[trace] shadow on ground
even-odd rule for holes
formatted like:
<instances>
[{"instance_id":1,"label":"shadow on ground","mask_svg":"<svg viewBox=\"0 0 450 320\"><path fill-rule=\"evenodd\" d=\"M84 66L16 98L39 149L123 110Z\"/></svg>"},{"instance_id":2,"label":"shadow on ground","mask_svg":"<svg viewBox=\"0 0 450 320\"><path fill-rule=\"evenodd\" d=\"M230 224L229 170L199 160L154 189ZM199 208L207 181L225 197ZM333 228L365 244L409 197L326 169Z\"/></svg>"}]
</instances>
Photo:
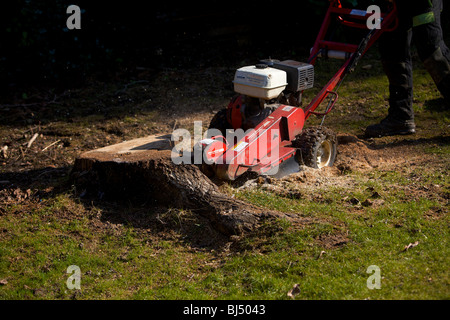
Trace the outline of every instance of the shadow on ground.
<instances>
[{"instance_id":1,"label":"shadow on ground","mask_svg":"<svg viewBox=\"0 0 450 320\"><path fill-rule=\"evenodd\" d=\"M230 238L217 231L212 227L207 219L191 210L176 209L160 205L148 194L138 194L134 197L118 198L112 198L107 195L100 193L86 195L84 190L78 190L71 182L69 177L72 166L56 167L0 174L0 206L6 208L11 205L28 204L36 208L41 204L49 203L49 209L55 217L59 215L66 217L72 213L74 217L88 213L94 208L102 214L95 218L97 227L106 230L112 225L130 226L139 234L143 236L156 236L164 238L175 239L193 248L201 250L211 250L222 251L230 242ZM58 196L63 196L81 204L84 212L68 212L52 206L53 200L57 201ZM25 205L22 210L29 211L29 206Z\"/></svg>"}]
</instances>

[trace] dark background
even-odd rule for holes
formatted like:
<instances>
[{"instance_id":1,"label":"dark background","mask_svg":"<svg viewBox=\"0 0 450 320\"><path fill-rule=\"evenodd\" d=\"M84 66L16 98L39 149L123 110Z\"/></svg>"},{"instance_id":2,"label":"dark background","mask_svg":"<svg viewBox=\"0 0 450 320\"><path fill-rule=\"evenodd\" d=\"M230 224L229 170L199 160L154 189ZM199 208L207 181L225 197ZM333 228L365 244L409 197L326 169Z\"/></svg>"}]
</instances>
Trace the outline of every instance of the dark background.
<instances>
[{"instance_id":1,"label":"dark background","mask_svg":"<svg viewBox=\"0 0 450 320\"><path fill-rule=\"evenodd\" d=\"M0 81L2 92L10 93L24 86L39 86L46 85L61 88L81 86L91 80L109 81L140 68L160 69L165 68L195 68L228 64L245 59L255 60L269 57L306 59L315 39L328 4L327 0L299 0L295 2L270 0L252 1L235 0L221 1L143 1L129 0L117 2L106 1L62 0L51 1L35 0L18 0L1 6L0 37L1 41L0 62ZM70 30L66 29L67 7L76 3L81 9L81 30ZM366 8L371 1L359 0L358 8ZM444 28L448 28L448 19L442 19L446 22Z\"/></svg>"}]
</instances>

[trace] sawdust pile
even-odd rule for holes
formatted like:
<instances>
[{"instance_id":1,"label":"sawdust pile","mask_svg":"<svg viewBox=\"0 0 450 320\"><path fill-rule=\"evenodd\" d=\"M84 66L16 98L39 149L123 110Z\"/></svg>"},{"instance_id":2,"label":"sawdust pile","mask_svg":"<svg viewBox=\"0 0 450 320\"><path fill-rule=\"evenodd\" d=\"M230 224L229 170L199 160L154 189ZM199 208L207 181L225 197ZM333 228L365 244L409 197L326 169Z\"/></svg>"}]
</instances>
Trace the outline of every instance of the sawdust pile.
<instances>
[{"instance_id":1,"label":"sawdust pile","mask_svg":"<svg viewBox=\"0 0 450 320\"><path fill-rule=\"evenodd\" d=\"M361 171L368 170L379 167L388 161L380 152L380 150L374 150L369 147L366 142L361 140L354 136L348 135L338 135L338 152L335 163L332 167L326 167L319 170L304 166L299 167L299 172L291 174L283 178L277 179L269 176L259 177L249 180L236 188L239 189L249 189L259 187L263 190L274 192L278 194L299 198L303 196L296 186L302 185L302 189L308 188L315 189L326 186L349 187L353 184L352 179L346 174L353 171Z\"/></svg>"},{"instance_id":2,"label":"sawdust pile","mask_svg":"<svg viewBox=\"0 0 450 320\"><path fill-rule=\"evenodd\" d=\"M348 189L353 187L357 183L348 173L358 171L362 172L381 167L394 164L401 161L398 157L385 151L376 149L370 146L368 142L360 139L355 136L340 134L338 137L338 152L335 163L332 167L326 167L319 170L304 166L300 166L298 172L279 179L268 176L263 176L248 180L236 188L241 190L259 188L260 190L272 192L279 195L294 198L310 198L318 195L314 191L321 188L328 188L332 187Z\"/></svg>"}]
</instances>

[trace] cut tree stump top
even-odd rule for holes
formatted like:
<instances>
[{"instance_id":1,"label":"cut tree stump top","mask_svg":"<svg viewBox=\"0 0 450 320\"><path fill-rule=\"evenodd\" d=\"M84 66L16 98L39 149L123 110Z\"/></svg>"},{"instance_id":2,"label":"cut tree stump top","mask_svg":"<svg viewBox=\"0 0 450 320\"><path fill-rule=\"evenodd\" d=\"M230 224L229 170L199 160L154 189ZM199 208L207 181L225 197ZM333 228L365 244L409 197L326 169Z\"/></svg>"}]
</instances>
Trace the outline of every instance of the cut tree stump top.
<instances>
[{"instance_id":1,"label":"cut tree stump top","mask_svg":"<svg viewBox=\"0 0 450 320\"><path fill-rule=\"evenodd\" d=\"M89 159L90 161L95 160L102 162L106 161L125 162L132 162L145 161L154 158L168 158L172 154L169 152L160 152L163 151L170 151L173 147L173 143L171 140L171 134L166 135L152 135L127 141L93 150L82 153L77 160Z\"/></svg>"}]
</instances>

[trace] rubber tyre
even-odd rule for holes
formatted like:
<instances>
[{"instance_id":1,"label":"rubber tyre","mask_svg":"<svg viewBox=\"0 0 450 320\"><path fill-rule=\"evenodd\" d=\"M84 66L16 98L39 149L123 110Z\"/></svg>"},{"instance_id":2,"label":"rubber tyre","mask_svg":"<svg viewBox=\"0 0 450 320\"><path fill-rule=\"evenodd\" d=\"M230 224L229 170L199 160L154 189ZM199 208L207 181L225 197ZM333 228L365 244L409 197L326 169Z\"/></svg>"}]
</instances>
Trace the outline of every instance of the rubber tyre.
<instances>
[{"instance_id":1,"label":"rubber tyre","mask_svg":"<svg viewBox=\"0 0 450 320\"><path fill-rule=\"evenodd\" d=\"M224 108L216 113L212 119L211 121L208 129L216 129L220 130L223 136L226 136L226 130L232 128L232 127L227 120L227 108ZM208 138L210 138L210 136L208 133Z\"/></svg>"},{"instance_id":2,"label":"rubber tyre","mask_svg":"<svg viewBox=\"0 0 450 320\"><path fill-rule=\"evenodd\" d=\"M325 127L316 126L314 127L305 128L295 139L292 143L293 146L298 149L295 158L299 164L318 169L327 166L333 166L337 152L337 141L336 134L331 130Z\"/></svg>"}]
</instances>

